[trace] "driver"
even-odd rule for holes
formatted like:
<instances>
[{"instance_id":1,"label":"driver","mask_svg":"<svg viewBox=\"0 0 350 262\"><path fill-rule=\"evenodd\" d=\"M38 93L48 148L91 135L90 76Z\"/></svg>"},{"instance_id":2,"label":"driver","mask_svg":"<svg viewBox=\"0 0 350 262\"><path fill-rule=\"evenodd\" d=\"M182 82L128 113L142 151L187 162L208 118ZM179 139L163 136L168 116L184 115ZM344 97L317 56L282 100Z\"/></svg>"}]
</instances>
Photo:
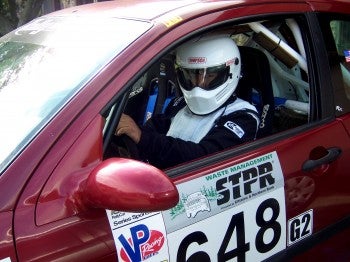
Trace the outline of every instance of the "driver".
<instances>
[{"instance_id":1,"label":"driver","mask_svg":"<svg viewBox=\"0 0 350 262\"><path fill-rule=\"evenodd\" d=\"M176 56L177 78L183 97L177 98L170 104L164 114L153 116L144 126L139 127L129 115L123 114L117 127L115 134L119 136L124 134L130 137L137 145L141 158L160 168L165 168L231 147L255 139L259 122L256 107L236 96L235 91L241 75L241 68L240 53L234 41L229 36L212 36L200 38L186 43L177 49Z\"/></svg>"}]
</instances>

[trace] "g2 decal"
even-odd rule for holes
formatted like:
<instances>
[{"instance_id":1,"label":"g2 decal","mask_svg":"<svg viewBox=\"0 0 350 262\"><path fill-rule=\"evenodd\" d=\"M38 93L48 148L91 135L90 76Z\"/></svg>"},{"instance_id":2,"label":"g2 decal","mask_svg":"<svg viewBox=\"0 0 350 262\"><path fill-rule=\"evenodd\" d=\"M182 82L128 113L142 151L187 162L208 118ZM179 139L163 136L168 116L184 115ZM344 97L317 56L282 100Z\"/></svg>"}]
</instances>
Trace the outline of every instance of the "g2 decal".
<instances>
[{"instance_id":1,"label":"g2 decal","mask_svg":"<svg viewBox=\"0 0 350 262\"><path fill-rule=\"evenodd\" d=\"M313 231L313 210L311 209L293 218L288 221L288 244L289 246L311 235Z\"/></svg>"}]
</instances>

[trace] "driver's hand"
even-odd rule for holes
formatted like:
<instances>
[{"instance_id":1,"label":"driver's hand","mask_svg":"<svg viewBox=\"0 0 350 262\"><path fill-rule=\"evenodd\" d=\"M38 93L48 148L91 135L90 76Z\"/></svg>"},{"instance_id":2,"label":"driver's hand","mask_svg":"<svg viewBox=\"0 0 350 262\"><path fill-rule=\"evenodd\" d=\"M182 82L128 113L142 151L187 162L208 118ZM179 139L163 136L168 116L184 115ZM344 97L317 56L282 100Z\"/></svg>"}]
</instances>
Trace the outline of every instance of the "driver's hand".
<instances>
[{"instance_id":1,"label":"driver's hand","mask_svg":"<svg viewBox=\"0 0 350 262\"><path fill-rule=\"evenodd\" d=\"M116 135L119 136L124 134L128 136L137 144L139 143L141 136L141 130L135 122L131 117L125 114L122 114L121 118L115 132Z\"/></svg>"}]
</instances>

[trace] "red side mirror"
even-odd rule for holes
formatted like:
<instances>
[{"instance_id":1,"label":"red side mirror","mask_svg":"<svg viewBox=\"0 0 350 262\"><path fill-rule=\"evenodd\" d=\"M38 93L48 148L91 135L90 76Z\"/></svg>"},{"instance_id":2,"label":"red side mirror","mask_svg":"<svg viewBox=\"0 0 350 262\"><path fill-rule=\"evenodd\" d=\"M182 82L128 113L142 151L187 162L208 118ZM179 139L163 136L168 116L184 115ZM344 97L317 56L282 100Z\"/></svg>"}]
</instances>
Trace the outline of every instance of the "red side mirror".
<instances>
[{"instance_id":1,"label":"red side mirror","mask_svg":"<svg viewBox=\"0 0 350 262\"><path fill-rule=\"evenodd\" d=\"M112 158L102 162L92 171L87 180L85 188L85 194L87 202L94 207L129 212L150 212L164 210L174 207L179 202L179 195L177 189L174 184L165 173L151 165L141 162L129 159L117 158Z\"/></svg>"}]
</instances>

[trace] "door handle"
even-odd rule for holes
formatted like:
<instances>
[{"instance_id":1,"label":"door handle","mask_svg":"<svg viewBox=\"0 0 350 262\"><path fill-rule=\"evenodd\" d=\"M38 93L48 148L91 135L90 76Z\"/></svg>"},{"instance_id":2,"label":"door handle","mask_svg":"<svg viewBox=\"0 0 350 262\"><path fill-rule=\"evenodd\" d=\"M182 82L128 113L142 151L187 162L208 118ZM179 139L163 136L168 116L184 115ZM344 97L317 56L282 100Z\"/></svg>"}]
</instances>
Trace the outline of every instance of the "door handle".
<instances>
[{"instance_id":1,"label":"door handle","mask_svg":"<svg viewBox=\"0 0 350 262\"><path fill-rule=\"evenodd\" d=\"M334 161L340 156L342 152L340 148L334 147L327 149L327 154L324 156L318 159L312 160L308 160L303 163L302 168L303 171L309 171L316 168L326 164L329 164Z\"/></svg>"}]
</instances>

